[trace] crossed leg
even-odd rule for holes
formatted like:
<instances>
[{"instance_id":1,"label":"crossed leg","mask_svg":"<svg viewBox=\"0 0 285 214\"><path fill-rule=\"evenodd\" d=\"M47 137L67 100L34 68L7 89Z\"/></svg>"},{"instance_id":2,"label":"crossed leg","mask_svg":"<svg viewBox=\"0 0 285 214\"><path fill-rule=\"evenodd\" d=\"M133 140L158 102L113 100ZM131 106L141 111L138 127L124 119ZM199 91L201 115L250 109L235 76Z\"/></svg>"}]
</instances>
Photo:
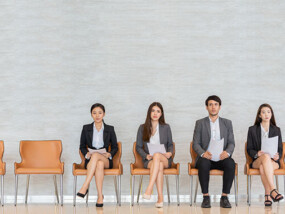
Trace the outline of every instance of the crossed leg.
<instances>
[{"instance_id":1,"label":"crossed leg","mask_svg":"<svg viewBox=\"0 0 285 214\"><path fill-rule=\"evenodd\" d=\"M156 183L158 195L158 203L163 202L163 170L164 168L168 168L168 159L163 155L159 153L155 153L153 156L153 160L152 160L148 163L148 167L150 170L150 180L145 192L145 194L150 195L151 195L153 189L154 183Z\"/></svg>"},{"instance_id":2,"label":"crossed leg","mask_svg":"<svg viewBox=\"0 0 285 214\"><path fill-rule=\"evenodd\" d=\"M97 153L93 153L87 166L87 173L85 181L79 192L80 193L85 194L94 175L95 173L95 179L98 195L97 203L102 203L103 201L103 197L102 192L104 176L104 168L109 168L109 161L106 157L101 154Z\"/></svg>"}]
</instances>

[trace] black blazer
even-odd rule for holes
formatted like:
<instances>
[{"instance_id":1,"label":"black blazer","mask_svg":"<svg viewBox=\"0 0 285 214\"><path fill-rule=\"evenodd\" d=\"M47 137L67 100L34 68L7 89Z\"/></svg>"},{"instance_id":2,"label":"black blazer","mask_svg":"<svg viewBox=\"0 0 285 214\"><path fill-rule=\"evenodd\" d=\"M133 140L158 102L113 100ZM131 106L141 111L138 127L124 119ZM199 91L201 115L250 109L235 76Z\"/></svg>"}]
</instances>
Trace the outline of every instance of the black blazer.
<instances>
[{"instance_id":1,"label":"black blazer","mask_svg":"<svg viewBox=\"0 0 285 214\"><path fill-rule=\"evenodd\" d=\"M251 158L252 157L254 161L255 160L254 156L261 150L261 125L256 125L249 127L247 141L247 152ZM281 132L280 128L276 126L270 125L269 132L269 137L273 137L278 136L278 147L279 159L278 161L280 164L279 160L280 160L282 155L283 149L282 141Z\"/></svg>"},{"instance_id":2,"label":"black blazer","mask_svg":"<svg viewBox=\"0 0 285 214\"><path fill-rule=\"evenodd\" d=\"M112 158L115 155L118 150L116 134L115 135L114 127L106 124L104 123L103 139L104 143L104 148L105 148L107 152L110 144L111 145L111 149L110 153ZM87 147L91 149L97 149L92 146L93 133L94 121L93 123L85 125L83 127L81 135L80 145L80 149L81 153L85 156L87 153L88 152Z\"/></svg>"}]
</instances>

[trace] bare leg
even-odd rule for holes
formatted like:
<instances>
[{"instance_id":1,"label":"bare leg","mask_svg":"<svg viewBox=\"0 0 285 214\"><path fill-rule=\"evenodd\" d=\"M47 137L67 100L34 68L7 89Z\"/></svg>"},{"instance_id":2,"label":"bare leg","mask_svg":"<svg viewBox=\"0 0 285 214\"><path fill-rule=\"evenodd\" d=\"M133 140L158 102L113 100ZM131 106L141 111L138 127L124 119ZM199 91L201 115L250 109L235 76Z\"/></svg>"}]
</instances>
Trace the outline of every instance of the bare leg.
<instances>
[{"instance_id":1,"label":"bare leg","mask_svg":"<svg viewBox=\"0 0 285 214\"><path fill-rule=\"evenodd\" d=\"M274 170L279 168L277 167L279 167L277 163L271 160L270 156L267 154L261 155L258 159L253 162L253 168L258 168L262 170L263 171L259 173L263 173L263 175L261 175L262 182L266 182L263 184L265 188L265 192L266 194L270 194L270 191L276 188L274 182ZM273 197L275 197L277 193L273 192Z\"/></svg>"},{"instance_id":2,"label":"bare leg","mask_svg":"<svg viewBox=\"0 0 285 214\"><path fill-rule=\"evenodd\" d=\"M87 166L87 173L85 181L83 184L83 185L79 191L79 193L85 194L91 181L93 176L94 176L96 169L96 167L98 160L107 160L107 158L102 155L98 153L93 153Z\"/></svg>"},{"instance_id":3,"label":"bare leg","mask_svg":"<svg viewBox=\"0 0 285 214\"><path fill-rule=\"evenodd\" d=\"M159 203L163 202L163 172L164 166L162 162L160 162L160 166L159 171L156 182L157 189L158 195L158 199L157 203Z\"/></svg>"},{"instance_id":4,"label":"bare leg","mask_svg":"<svg viewBox=\"0 0 285 214\"><path fill-rule=\"evenodd\" d=\"M167 158L163 155L159 153L155 153L153 156L152 165L152 171L151 171L149 184L144 194L151 195L153 188L155 181L156 183L157 178L160 168L160 162L162 162L165 169L166 168L168 167L168 162ZM148 167L148 169L151 165L149 162Z\"/></svg>"},{"instance_id":5,"label":"bare leg","mask_svg":"<svg viewBox=\"0 0 285 214\"><path fill-rule=\"evenodd\" d=\"M109 168L109 162L107 158L104 161L100 160L97 163L95 174L95 179L97 190L98 195L97 202L98 203L103 203L103 196L102 191L103 187L104 173L104 168Z\"/></svg>"}]
</instances>

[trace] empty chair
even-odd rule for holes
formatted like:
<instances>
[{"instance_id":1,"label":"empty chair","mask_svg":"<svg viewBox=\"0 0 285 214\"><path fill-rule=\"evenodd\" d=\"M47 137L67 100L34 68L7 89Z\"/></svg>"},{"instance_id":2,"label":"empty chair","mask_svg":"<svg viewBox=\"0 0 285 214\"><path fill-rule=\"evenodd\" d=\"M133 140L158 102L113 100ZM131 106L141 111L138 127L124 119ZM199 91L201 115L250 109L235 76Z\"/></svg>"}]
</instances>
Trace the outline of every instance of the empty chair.
<instances>
[{"instance_id":1,"label":"empty chair","mask_svg":"<svg viewBox=\"0 0 285 214\"><path fill-rule=\"evenodd\" d=\"M15 207L17 203L18 179L18 175L27 175L26 194L25 199L25 203L27 203L30 175L33 174L49 174L54 175L55 194L56 194L58 204L59 202L58 193L57 188L56 175L60 175L60 187L61 201L61 205L63 205L63 183L64 163L60 159L62 151L62 141L58 140L30 141L29 140L25 141L20 141L20 155L23 160L19 163L14 163L15 171Z\"/></svg>"}]
</instances>

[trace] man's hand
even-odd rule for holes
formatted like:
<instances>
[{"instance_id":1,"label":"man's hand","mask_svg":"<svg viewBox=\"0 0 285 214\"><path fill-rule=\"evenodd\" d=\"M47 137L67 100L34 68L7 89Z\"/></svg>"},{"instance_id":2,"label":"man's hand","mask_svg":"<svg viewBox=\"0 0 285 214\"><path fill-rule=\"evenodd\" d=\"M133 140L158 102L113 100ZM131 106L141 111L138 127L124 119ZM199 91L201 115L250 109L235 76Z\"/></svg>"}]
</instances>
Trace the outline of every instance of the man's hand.
<instances>
[{"instance_id":1,"label":"man's hand","mask_svg":"<svg viewBox=\"0 0 285 214\"><path fill-rule=\"evenodd\" d=\"M225 151L223 151L220 155L220 160L223 160L229 157L228 153Z\"/></svg>"},{"instance_id":2,"label":"man's hand","mask_svg":"<svg viewBox=\"0 0 285 214\"><path fill-rule=\"evenodd\" d=\"M202 157L210 160L211 158L212 160L212 154L208 151L206 151L203 155Z\"/></svg>"}]
</instances>

